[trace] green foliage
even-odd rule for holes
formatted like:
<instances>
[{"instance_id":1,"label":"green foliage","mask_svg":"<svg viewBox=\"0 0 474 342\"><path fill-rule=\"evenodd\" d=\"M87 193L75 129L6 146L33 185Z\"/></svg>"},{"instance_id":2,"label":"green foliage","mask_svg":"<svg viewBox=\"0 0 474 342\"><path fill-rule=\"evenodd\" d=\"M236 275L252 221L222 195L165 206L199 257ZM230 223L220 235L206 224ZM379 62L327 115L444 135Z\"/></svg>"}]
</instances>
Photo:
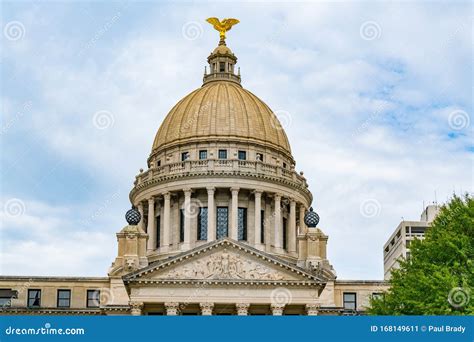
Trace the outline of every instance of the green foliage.
<instances>
[{"instance_id":1,"label":"green foliage","mask_svg":"<svg viewBox=\"0 0 474 342\"><path fill-rule=\"evenodd\" d=\"M400 260L400 269L393 271L390 283L391 287L381 299L372 299L368 314L379 315L474 315L474 200L471 196L466 194L463 199L455 195L448 204L442 207L440 212L427 232L424 240L415 240L410 245L411 257L407 260Z\"/></svg>"}]
</instances>

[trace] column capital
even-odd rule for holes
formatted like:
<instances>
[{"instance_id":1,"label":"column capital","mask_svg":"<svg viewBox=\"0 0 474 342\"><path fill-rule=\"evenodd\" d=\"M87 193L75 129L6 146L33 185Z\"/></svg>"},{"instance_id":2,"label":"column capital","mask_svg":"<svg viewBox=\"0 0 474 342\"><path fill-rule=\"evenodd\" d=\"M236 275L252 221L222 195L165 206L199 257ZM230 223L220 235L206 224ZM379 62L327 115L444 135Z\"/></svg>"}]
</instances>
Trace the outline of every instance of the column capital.
<instances>
[{"instance_id":1,"label":"column capital","mask_svg":"<svg viewBox=\"0 0 474 342\"><path fill-rule=\"evenodd\" d=\"M177 315L179 306L179 303L177 302L165 302L164 304L166 311L167 315Z\"/></svg>"},{"instance_id":2,"label":"column capital","mask_svg":"<svg viewBox=\"0 0 474 342\"><path fill-rule=\"evenodd\" d=\"M155 197L154 196L150 196L152 197L148 198L148 203L151 204L149 203L154 203L155 201Z\"/></svg>"},{"instance_id":3,"label":"column capital","mask_svg":"<svg viewBox=\"0 0 474 342\"><path fill-rule=\"evenodd\" d=\"M289 198L290 205L296 207L296 200L293 198Z\"/></svg>"},{"instance_id":4,"label":"column capital","mask_svg":"<svg viewBox=\"0 0 474 342\"><path fill-rule=\"evenodd\" d=\"M162 193L162 195L163 196L165 200L170 200L171 196L171 192L166 192Z\"/></svg>"},{"instance_id":5,"label":"column capital","mask_svg":"<svg viewBox=\"0 0 474 342\"><path fill-rule=\"evenodd\" d=\"M216 188L211 186L207 187L206 188L208 193L213 192L217 189Z\"/></svg>"},{"instance_id":6,"label":"column capital","mask_svg":"<svg viewBox=\"0 0 474 342\"><path fill-rule=\"evenodd\" d=\"M239 192L240 188L238 187L231 187L230 190L232 192Z\"/></svg>"},{"instance_id":7,"label":"column capital","mask_svg":"<svg viewBox=\"0 0 474 342\"><path fill-rule=\"evenodd\" d=\"M131 309L131 315L138 316L136 315L141 315L144 304L143 302L129 302L129 305Z\"/></svg>"},{"instance_id":8,"label":"column capital","mask_svg":"<svg viewBox=\"0 0 474 342\"><path fill-rule=\"evenodd\" d=\"M190 194L194 191L193 190L192 188L185 188L181 190L186 194L184 195L192 195Z\"/></svg>"},{"instance_id":9,"label":"column capital","mask_svg":"<svg viewBox=\"0 0 474 342\"><path fill-rule=\"evenodd\" d=\"M248 310L250 306L250 304L248 303L237 303L236 302L235 307L236 305L237 315L248 315Z\"/></svg>"},{"instance_id":10,"label":"column capital","mask_svg":"<svg viewBox=\"0 0 474 342\"><path fill-rule=\"evenodd\" d=\"M199 305L201 309L201 314L204 315L212 315L212 312L214 307L214 303L204 302L202 303L199 304Z\"/></svg>"},{"instance_id":11,"label":"column capital","mask_svg":"<svg viewBox=\"0 0 474 342\"><path fill-rule=\"evenodd\" d=\"M275 304L271 304L270 306L273 315L277 315L279 316L283 314L283 311L285 307L285 304L281 304L273 303Z\"/></svg>"},{"instance_id":12,"label":"column capital","mask_svg":"<svg viewBox=\"0 0 474 342\"><path fill-rule=\"evenodd\" d=\"M252 192L256 197L257 195L260 196L264 193L263 192L262 190L255 190Z\"/></svg>"},{"instance_id":13,"label":"column capital","mask_svg":"<svg viewBox=\"0 0 474 342\"><path fill-rule=\"evenodd\" d=\"M319 310L321 306L319 303L312 303L310 304L306 304L305 308L307 313L307 315L318 315L319 311Z\"/></svg>"}]
</instances>

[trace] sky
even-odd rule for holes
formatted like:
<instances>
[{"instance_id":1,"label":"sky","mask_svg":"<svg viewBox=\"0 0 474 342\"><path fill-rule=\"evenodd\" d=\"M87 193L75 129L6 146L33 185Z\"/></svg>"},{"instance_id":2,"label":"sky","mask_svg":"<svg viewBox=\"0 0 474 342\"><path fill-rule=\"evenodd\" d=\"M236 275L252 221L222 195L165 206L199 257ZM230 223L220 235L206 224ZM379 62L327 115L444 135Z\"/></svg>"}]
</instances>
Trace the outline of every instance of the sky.
<instances>
[{"instance_id":1,"label":"sky","mask_svg":"<svg viewBox=\"0 0 474 342\"><path fill-rule=\"evenodd\" d=\"M128 196L139 168L145 168L155 134L167 113L177 101L201 85L206 58L218 43L218 34L204 20L209 17L234 17L241 21L228 33L227 43L239 59L243 86L265 101L276 114L288 135L298 172L303 170L314 197L313 206L321 218L318 227L328 235L328 257L340 279L383 279L383 246L402 219L418 220L424 205L434 202L445 203L454 193L473 192L472 12L471 3L451 1L355 2L126 2L17 2L1 2L1 26L0 216L0 275L44 275L105 276L117 252L115 233L127 224L123 216L130 206Z\"/></svg>"}]
</instances>

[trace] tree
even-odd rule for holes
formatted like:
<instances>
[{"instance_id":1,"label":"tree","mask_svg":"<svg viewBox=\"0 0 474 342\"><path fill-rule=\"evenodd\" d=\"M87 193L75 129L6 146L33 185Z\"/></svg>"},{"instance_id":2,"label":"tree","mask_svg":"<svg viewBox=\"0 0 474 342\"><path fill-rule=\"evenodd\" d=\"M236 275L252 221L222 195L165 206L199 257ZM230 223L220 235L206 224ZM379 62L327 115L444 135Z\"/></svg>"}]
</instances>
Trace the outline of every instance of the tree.
<instances>
[{"instance_id":1,"label":"tree","mask_svg":"<svg viewBox=\"0 0 474 342\"><path fill-rule=\"evenodd\" d=\"M455 195L450 202L442 207L439 214L425 234L425 240L414 240L410 245L411 257L407 260L400 260L400 268L393 271L390 281L390 289L380 298L373 298L367 313L375 315L474 315L474 199L467 194L462 198Z\"/></svg>"}]
</instances>

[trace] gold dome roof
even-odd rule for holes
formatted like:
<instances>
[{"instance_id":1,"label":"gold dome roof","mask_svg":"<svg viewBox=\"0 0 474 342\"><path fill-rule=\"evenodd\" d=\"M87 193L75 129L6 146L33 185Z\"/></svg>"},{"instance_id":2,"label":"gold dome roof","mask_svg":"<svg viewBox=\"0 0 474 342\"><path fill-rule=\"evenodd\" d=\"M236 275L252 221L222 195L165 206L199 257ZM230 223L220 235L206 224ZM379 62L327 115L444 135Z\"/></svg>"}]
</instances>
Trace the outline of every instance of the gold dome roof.
<instances>
[{"instance_id":1,"label":"gold dome roof","mask_svg":"<svg viewBox=\"0 0 474 342\"><path fill-rule=\"evenodd\" d=\"M273 148L292 158L290 146L286 135L277 117L263 101L237 83L223 80L217 80L205 84L200 88L187 95L174 106L164 120L156 135L153 145L152 154L160 149L187 142L230 141L237 141L257 144Z\"/></svg>"}]
</instances>

